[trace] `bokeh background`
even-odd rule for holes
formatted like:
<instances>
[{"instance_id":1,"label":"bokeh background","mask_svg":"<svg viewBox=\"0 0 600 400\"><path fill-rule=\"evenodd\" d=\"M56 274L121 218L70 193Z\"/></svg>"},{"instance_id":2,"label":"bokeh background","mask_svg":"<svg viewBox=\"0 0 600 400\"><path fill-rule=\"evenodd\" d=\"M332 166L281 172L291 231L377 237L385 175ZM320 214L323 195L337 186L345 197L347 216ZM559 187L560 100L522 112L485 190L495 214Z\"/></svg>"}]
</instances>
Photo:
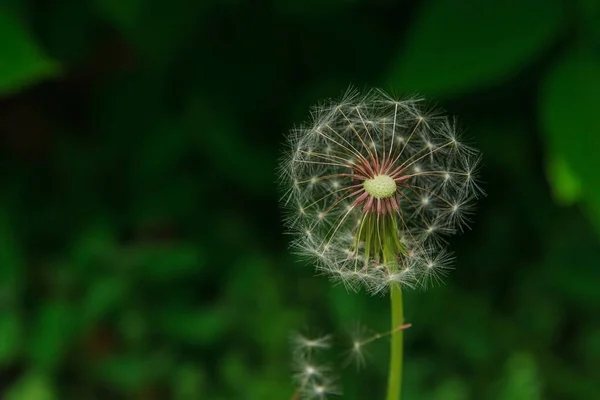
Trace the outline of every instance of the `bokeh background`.
<instances>
[{"instance_id":1,"label":"bokeh background","mask_svg":"<svg viewBox=\"0 0 600 400\"><path fill-rule=\"evenodd\" d=\"M0 398L11 400L93 399L289 399L293 391L289 338L292 331L335 334L335 344L326 357L338 372L345 399L382 399L386 382L387 340L372 343L366 369L343 368L348 329L358 323L374 331L388 330L388 298L346 293L289 253L282 225L274 174L286 131L307 119L309 107L324 98L340 96L350 84L362 89L376 86L399 95L419 93L459 118L466 133L484 154L483 184L488 196L480 201L472 229L451 241L458 261L444 286L406 293L406 319L414 325L406 332L405 399L481 400L598 399L600 394L600 2L593 0L441 0L419 1L363 0L134 0L2 0L0 11Z\"/></svg>"}]
</instances>

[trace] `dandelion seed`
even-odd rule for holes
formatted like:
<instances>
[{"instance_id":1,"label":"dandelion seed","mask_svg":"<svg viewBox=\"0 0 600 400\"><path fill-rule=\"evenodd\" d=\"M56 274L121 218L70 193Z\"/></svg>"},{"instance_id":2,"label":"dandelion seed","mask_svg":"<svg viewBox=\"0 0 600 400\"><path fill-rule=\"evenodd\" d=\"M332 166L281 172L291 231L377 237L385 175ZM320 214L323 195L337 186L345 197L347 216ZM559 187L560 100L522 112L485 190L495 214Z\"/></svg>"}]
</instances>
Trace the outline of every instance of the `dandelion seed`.
<instances>
[{"instance_id":1,"label":"dandelion seed","mask_svg":"<svg viewBox=\"0 0 600 400\"><path fill-rule=\"evenodd\" d=\"M365 346L368 342L368 338L373 335L367 328L362 325L357 324L349 333L350 339L350 347L347 352L344 363L345 365L354 364L358 370L362 369L366 364L366 359L368 356Z\"/></svg>"},{"instance_id":2,"label":"dandelion seed","mask_svg":"<svg viewBox=\"0 0 600 400\"><path fill-rule=\"evenodd\" d=\"M306 355L298 357L294 360L294 364L295 364L293 368L294 372L293 377L295 382L300 386L304 385L308 382L315 380L321 379L325 377L331 373L331 369L325 365L320 365L306 359Z\"/></svg>"},{"instance_id":3,"label":"dandelion seed","mask_svg":"<svg viewBox=\"0 0 600 400\"><path fill-rule=\"evenodd\" d=\"M305 352L316 349L328 349L331 345L331 335L326 335L310 338L304 335L295 332L291 339L293 346L296 351Z\"/></svg>"},{"instance_id":4,"label":"dandelion seed","mask_svg":"<svg viewBox=\"0 0 600 400\"><path fill-rule=\"evenodd\" d=\"M334 381L330 380L322 380L319 382L313 382L310 384L305 386L301 391L301 395L303 399L312 400L324 400L330 397L330 395L337 395L342 394Z\"/></svg>"},{"instance_id":5,"label":"dandelion seed","mask_svg":"<svg viewBox=\"0 0 600 400\"><path fill-rule=\"evenodd\" d=\"M297 385L297 389L292 398L297 400L302 399L326 399L331 395L340 393L339 389L335 383L336 379L330 367L319 362L319 353L327 349L331 346L331 336L327 335L319 336L312 338L296 333L291 338L293 350L293 378Z\"/></svg>"},{"instance_id":6,"label":"dandelion seed","mask_svg":"<svg viewBox=\"0 0 600 400\"><path fill-rule=\"evenodd\" d=\"M411 324L405 324L394 328L388 331L380 333L378 332L373 332L363 325L358 324L349 332L350 340L350 347L346 353L345 365L355 364L358 371L366 365L366 361L369 356L367 349L367 346L373 342L391 335L398 330L403 330L408 328Z\"/></svg>"}]
</instances>

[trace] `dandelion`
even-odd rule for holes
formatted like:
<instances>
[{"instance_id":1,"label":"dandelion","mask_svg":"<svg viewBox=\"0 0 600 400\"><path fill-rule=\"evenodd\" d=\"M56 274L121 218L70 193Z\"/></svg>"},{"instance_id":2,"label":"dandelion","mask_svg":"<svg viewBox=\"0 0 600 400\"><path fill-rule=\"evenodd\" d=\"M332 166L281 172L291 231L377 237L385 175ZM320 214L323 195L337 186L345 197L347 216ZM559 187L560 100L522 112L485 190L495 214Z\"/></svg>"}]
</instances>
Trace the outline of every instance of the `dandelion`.
<instances>
[{"instance_id":1,"label":"dandelion","mask_svg":"<svg viewBox=\"0 0 600 400\"><path fill-rule=\"evenodd\" d=\"M369 91L365 96L350 89L341 100L323 103L313 108L310 122L293 130L288 137L288 144L279 169L280 180L284 193L281 200L286 211L285 224L294 236L292 248L312 262L319 272L326 274L350 290L366 289L371 294L392 292L392 326L402 326L401 287L425 287L431 282L439 282L448 270L452 256L446 249L446 237L463 229L469 221L473 202L482 192L476 181L480 158L478 151L464 142L457 131L455 121L434 110L425 107L422 99L397 100L378 90ZM401 372L396 364L390 371L389 399L397 400L399 391L399 379L392 381ZM392 334L392 363L400 364L402 331Z\"/></svg>"},{"instance_id":2,"label":"dandelion","mask_svg":"<svg viewBox=\"0 0 600 400\"><path fill-rule=\"evenodd\" d=\"M339 101L320 105L314 108L311 122L292 131L289 137L288 146L280 167L280 176L285 193L282 200L287 214L286 225L296 237L291 246L299 253L308 257L322 271L350 289L357 290L362 287L372 293L383 293L393 285L414 287L438 280L448 268L449 256L440 257L446 237L465 227L472 211L472 202L481 192L475 179L480 158L477 151L462 141L453 122L439 112L424 108L422 99L396 100L375 89L363 97L351 90Z\"/></svg>"}]
</instances>

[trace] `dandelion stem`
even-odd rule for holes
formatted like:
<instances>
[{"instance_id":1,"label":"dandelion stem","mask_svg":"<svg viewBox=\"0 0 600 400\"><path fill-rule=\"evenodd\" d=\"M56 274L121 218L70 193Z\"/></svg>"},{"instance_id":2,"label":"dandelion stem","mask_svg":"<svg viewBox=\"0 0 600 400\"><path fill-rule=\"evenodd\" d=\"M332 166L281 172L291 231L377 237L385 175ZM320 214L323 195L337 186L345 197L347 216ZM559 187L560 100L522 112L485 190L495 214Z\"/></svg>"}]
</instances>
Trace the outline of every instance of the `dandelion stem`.
<instances>
[{"instance_id":1,"label":"dandelion stem","mask_svg":"<svg viewBox=\"0 0 600 400\"><path fill-rule=\"evenodd\" d=\"M402 371L403 353L403 329L395 329L392 334L390 355L390 359L388 383L387 400L401 400ZM403 325L403 305L401 288L397 285L391 286L391 310L392 328Z\"/></svg>"}]
</instances>

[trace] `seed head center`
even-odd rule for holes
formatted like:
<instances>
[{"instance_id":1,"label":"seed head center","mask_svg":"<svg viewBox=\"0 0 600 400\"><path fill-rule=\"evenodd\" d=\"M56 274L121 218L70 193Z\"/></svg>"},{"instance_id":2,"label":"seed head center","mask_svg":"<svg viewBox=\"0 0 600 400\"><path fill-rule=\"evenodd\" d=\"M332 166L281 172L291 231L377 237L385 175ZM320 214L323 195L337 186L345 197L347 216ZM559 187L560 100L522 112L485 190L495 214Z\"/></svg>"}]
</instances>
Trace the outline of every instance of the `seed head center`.
<instances>
[{"instance_id":1,"label":"seed head center","mask_svg":"<svg viewBox=\"0 0 600 400\"><path fill-rule=\"evenodd\" d=\"M378 175L371 179L366 179L363 184L365 190L369 194L378 199L381 199L391 197L395 194L397 188L396 183L393 178L387 175Z\"/></svg>"}]
</instances>

